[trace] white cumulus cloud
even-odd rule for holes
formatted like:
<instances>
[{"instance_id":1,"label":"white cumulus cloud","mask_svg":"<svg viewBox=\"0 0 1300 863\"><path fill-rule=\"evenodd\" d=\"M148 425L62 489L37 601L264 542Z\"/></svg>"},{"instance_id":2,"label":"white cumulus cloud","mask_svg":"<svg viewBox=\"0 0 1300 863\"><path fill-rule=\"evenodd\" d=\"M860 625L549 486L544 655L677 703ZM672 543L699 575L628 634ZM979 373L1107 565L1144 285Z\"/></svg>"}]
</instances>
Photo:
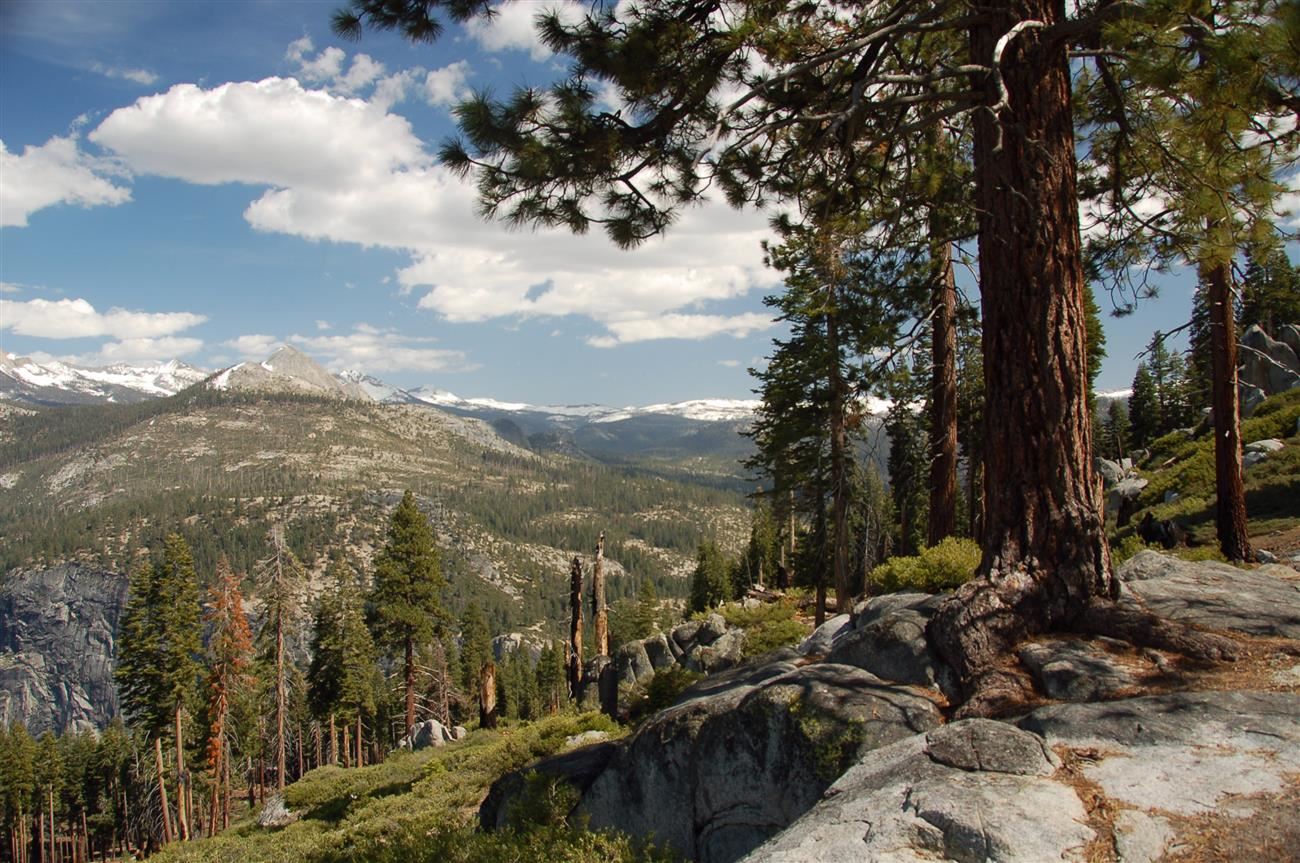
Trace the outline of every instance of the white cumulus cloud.
<instances>
[{"instance_id":1,"label":"white cumulus cloud","mask_svg":"<svg viewBox=\"0 0 1300 863\"><path fill-rule=\"evenodd\" d=\"M157 338L181 332L205 321L205 316L188 312L144 312L113 308L104 313L98 312L88 300L78 298L54 300L36 299L25 301L0 300L0 329L8 329L19 335L56 339L106 336L119 339Z\"/></svg>"},{"instance_id":2,"label":"white cumulus cloud","mask_svg":"<svg viewBox=\"0 0 1300 863\"><path fill-rule=\"evenodd\" d=\"M453 322L544 316L584 316L607 326L603 343L665 338L698 338L758 329L754 322L709 314L708 304L737 298L773 284L777 278L764 268L760 243L771 234L762 213L735 211L718 202L687 210L668 234L631 251L620 251L599 232L577 237L562 229L512 232L475 216L475 187L433 162L407 120L376 103L306 88L295 79L272 78L257 82L230 83L207 89L186 83L113 112L89 136L139 173L175 177L197 183L244 183L264 187L249 203L243 216L254 229L323 241L393 249L411 254L411 262L396 273L401 294L416 293L419 306ZM437 80L438 99L453 97L463 67ZM684 325L686 330L647 323L659 319Z\"/></svg>"},{"instance_id":3,"label":"white cumulus cloud","mask_svg":"<svg viewBox=\"0 0 1300 863\"><path fill-rule=\"evenodd\" d=\"M92 70L99 74L112 78L126 80L145 86L151 86L159 81L159 76L155 73L146 69L123 67L112 67L97 63L92 65Z\"/></svg>"},{"instance_id":4,"label":"white cumulus cloud","mask_svg":"<svg viewBox=\"0 0 1300 863\"><path fill-rule=\"evenodd\" d=\"M429 161L407 120L356 99L339 98L323 91L306 89L295 79L270 78L257 82L228 83L208 90L192 84L176 84L167 92L138 99L133 105L115 110L89 136L90 140L113 151L136 172L177 178L195 183L214 184L235 182L282 187L353 188L381 179L395 168Z\"/></svg>"},{"instance_id":5,"label":"white cumulus cloud","mask_svg":"<svg viewBox=\"0 0 1300 863\"><path fill-rule=\"evenodd\" d=\"M775 325L771 316L759 313L747 313L733 316L694 314L665 314L658 317L605 322L612 335L589 338L588 343L595 347L611 347L621 344L653 340L670 339L698 340L723 335L740 338Z\"/></svg>"},{"instance_id":6,"label":"white cumulus cloud","mask_svg":"<svg viewBox=\"0 0 1300 863\"><path fill-rule=\"evenodd\" d=\"M115 184L104 175L112 173L112 166L81 151L76 137L61 137L55 136L41 146L26 146L21 155L7 150L0 139L0 227L26 227L30 214L58 203L71 203L87 207L101 205L118 205L131 199L130 189Z\"/></svg>"},{"instance_id":7,"label":"white cumulus cloud","mask_svg":"<svg viewBox=\"0 0 1300 863\"><path fill-rule=\"evenodd\" d=\"M432 71L428 72L424 82L424 93L426 101L431 105L451 107L457 104L469 95L467 81L470 68L468 62L462 60Z\"/></svg>"},{"instance_id":8,"label":"white cumulus cloud","mask_svg":"<svg viewBox=\"0 0 1300 863\"><path fill-rule=\"evenodd\" d=\"M508 0L492 7L493 14L489 19L481 16L470 20L465 26L471 37L484 49L494 52L510 50L528 51L533 60L543 61L553 54L540 40L535 25L536 18L543 12L554 10L567 22L577 22L586 12L586 5L572 0L559 0L547 3L534 0Z\"/></svg>"},{"instance_id":9,"label":"white cumulus cloud","mask_svg":"<svg viewBox=\"0 0 1300 863\"><path fill-rule=\"evenodd\" d=\"M358 324L349 335L310 336L292 335L289 341L324 359L325 366L333 371L352 369L373 373L408 371L437 372L469 371L478 368L477 364L471 363L463 351L428 347L431 339L405 336L393 331L380 330L370 325Z\"/></svg>"},{"instance_id":10,"label":"white cumulus cloud","mask_svg":"<svg viewBox=\"0 0 1300 863\"><path fill-rule=\"evenodd\" d=\"M274 336L262 334L247 334L222 342L221 346L233 349L237 355L246 360L255 359L264 359L282 344L282 340Z\"/></svg>"},{"instance_id":11,"label":"white cumulus cloud","mask_svg":"<svg viewBox=\"0 0 1300 863\"><path fill-rule=\"evenodd\" d=\"M203 341L197 338L168 336L158 338L144 337L128 338L105 343L96 353L77 356L71 359L75 364L89 366L100 366L117 364L140 365L149 365L194 354L203 348Z\"/></svg>"}]
</instances>

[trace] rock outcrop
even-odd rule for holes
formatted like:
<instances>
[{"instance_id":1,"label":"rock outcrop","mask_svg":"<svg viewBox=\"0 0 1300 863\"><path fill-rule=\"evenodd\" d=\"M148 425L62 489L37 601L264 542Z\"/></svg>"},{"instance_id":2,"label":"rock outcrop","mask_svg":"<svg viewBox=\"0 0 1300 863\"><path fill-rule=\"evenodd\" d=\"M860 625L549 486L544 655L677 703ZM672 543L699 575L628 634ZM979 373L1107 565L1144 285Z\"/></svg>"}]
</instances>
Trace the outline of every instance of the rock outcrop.
<instances>
[{"instance_id":1,"label":"rock outcrop","mask_svg":"<svg viewBox=\"0 0 1300 863\"><path fill-rule=\"evenodd\" d=\"M124 575L75 564L64 564L48 568L15 573L0 587L0 726L22 720L33 733L101 728L118 713L118 701L113 676L118 618L125 604L128 580Z\"/></svg>"},{"instance_id":2,"label":"rock outcrop","mask_svg":"<svg viewBox=\"0 0 1300 863\"><path fill-rule=\"evenodd\" d=\"M573 813L598 827L618 828L705 863L811 863L815 861L1060 861L1112 856L1123 863L1158 861L1187 832L1190 817L1240 818L1266 805L1284 821L1294 818L1300 747L1300 669L1271 662L1270 691L1143 691L1155 661L1118 641L1059 636L1021 645L1019 663L1050 702L1010 721L970 720L944 725L937 705L945 672L929 651L924 627L943 597L904 594L872 598L841 619L832 619L794 650L705 677L622 742L604 742L535 764L535 771L573 784L580 799ZM1211 562L1189 562L1146 550L1119 567L1123 602L1207 629L1292 641L1300 654L1300 573L1285 565L1244 569ZM626 668L641 667L657 651L683 656L700 648L703 620L658 637L655 649L630 650ZM509 804L528 784L525 771L501 779L480 814L486 828L507 824ZM703 635L713 645L726 636L712 629ZM1188 685L1180 674L1160 685Z\"/></svg>"},{"instance_id":3,"label":"rock outcrop","mask_svg":"<svg viewBox=\"0 0 1300 863\"><path fill-rule=\"evenodd\" d=\"M871 752L830 787L820 803L780 834L744 858L744 863L799 863L872 860L911 861L955 860L1030 863L1083 859L1090 842L1115 850L1123 863L1146 863L1162 858L1175 838L1174 822L1180 817L1234 811L1241 818L1255 810L1250 795L1286 795L1300 763L1300 694L1272 692L1207 692L1170 694L1099 703L1041 707L1015 725L987 720L960 721ZM1068 770L1055 751L1075 759ZM1085 800L1107 816L1090 816Z\"/></svg>"}]
</instances>

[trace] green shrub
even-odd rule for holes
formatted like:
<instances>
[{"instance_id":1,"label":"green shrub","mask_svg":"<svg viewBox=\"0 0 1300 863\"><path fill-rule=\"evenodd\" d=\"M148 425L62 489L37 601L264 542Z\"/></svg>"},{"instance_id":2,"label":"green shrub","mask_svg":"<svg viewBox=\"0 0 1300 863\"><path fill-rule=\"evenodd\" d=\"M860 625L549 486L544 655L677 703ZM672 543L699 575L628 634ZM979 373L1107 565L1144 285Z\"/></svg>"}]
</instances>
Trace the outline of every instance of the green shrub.
<instances>
[{"instance_id":1,"label":"green shrub","mask_svg":"<svg viewBox=\"0 0 1300 863\"><path fill-rule=\"evenodd\" d=\"M867 579L873 593L887 593L911 591L933 593L954 589L972 578L980 565L982 552L978 544L967 538L948 537L936 545L924 550L917 556L891 558L873 570Z\"/></svg>"},{"instance_id":2,"label":"green shrub","mask_svg":"<svg viewBox=\"0 0 1300 863\"><path fill-rule=\"evenodd\" d=\"M639 697L630 697L629 720L635 723L669 706L687 688L705 676L700 673L691 671L678 665L673 665L658 671L642 689Z\"/></svg>"},{"instance_id":3,"label":"green shrub","mask_svg":"<svg viewBox=\"0 0 1300 863\"><path fill-rule=\"evenodd\" d=\"M747 658L763 655L781 647L796 643L808 635L811 630L808 625L796 619L797 604L789 600L781 602L764 603L748 609L738 604L729 604L722 607L720 612L729 625L743 628L746 634L741 653Z\"/></svg>"}]
</instances>

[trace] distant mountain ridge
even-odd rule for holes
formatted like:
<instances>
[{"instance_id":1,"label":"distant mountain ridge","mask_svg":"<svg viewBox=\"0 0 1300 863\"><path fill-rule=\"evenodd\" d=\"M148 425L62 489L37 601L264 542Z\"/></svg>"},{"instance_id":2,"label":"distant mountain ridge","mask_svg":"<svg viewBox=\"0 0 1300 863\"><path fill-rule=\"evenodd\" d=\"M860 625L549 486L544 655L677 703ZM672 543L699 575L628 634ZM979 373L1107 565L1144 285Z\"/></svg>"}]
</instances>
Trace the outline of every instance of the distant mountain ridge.
<instances>
[{"instance_id":1,"label":"distant mountain ridge","mask_svg":"<svg viewBox=\"0 0 1300 863\"><path fill-rule=\"evenodd\" d=\"M0 353L0 398L41 405L108 403L127 403L173 395L183 389L203 380L210 372L175 360L149 366L112 365L104 367L82 367L57 361L39 362L31 358Z\"/></svg>"},{"instance_id":2,"label":"distant mountain ridge","mask_svg":"<svg viewBox=\"0 0 1300 863\"><path fill-rule=\"evenodd\" d=\"M0 354L0 398L50 405L129 401L173 395L187 387L205 380L216 389L313 393L390 404L424 404L465 413L532 413L560 420L610 423L646 415L663 415L703 422L734 422L751 420L759 404L758 400L701 399L651 405L615 407L597 404L563 405L538 405L485 398L466 398L428 385L407 390L360 371L348 370L333 374L300 350L285 344L262 362L247 361L213 372L174 360L153 366L116 365L102 368L87 368L57 361L41 363L29 358Z\"/></svg>"}]
</instances>

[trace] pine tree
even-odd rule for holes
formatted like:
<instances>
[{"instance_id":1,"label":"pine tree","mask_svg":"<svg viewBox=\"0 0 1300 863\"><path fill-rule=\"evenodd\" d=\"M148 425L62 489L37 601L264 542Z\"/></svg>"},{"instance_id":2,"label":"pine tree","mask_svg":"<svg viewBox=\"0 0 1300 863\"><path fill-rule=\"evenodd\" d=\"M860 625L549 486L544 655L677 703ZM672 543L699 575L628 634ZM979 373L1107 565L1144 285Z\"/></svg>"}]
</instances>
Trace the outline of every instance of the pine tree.
<instances>
[{"instance_id":1,"label":"pine tree","mask_svg":"<svg viewBox=\"0 0 1300 863\"><path fill-rule=\"evenodd\" d=\"M153 566L140 569L130 584L127 604L120 622L118 666L115 672L122 708L134 725L157 745L171 723L174 730L177 783L177 826L181 839L189 838L183 723L187 706L196 698L201 667L198 661L201 649L199 590L192 555L186 542L178 533L167 536L161 557ZM164 797L164 825L169 820ZM161 768L161 754L158 750L157 766ZM161 786L163 778L160 771L158 779Z\"/></svg>"},{"instance_id":2,"label":"pine tree","mask_svg":"<svg viewBox=\"0 0 1300 863\"><path fill-rule=\"evenodd\" d=\"M702 612L710 610L731 598L733 592L730 575L730 569L725 558L715 542L707 541L700 544L697 550L697 563L689 581L688 613Z\"/></svg>"},{"instance_id":3,"label":"pine tree","mask_svg":"<svg viewBox=\"0 0 1300 863\"><path fill-rule=\"evenodd\" d=\"M1283 246L1279 244L1262 247L1248 247L1246 251L1246 267L1242 286L1239 325L1243 330L1256 324L1276 339L1281 325L1300 325L1300 267L1291 263Z\"/></svg>"},{"instance_id":4,"label":"pine tree","mask_svg":"<svg viewBox=\"0 0 1300 863\"><path fill-rule=\"evenodd\" d=\"M3 807L3 819L12 843L19 848L26 849L32 837L31 823L36 809L37 782L36 763L38 755L36 742L31 737L24 723L20 721L11 725L6 733L0 726L3 744L0 748L0 803Z\"/></svg>"},{"instance_id":5,"label":"pine tree","mask_svg":"<svg viewBox=\"0 0 1300 863\"><path fill-rule=\"evenodd\" d=\"M331 562L328 574L329 586L318 602L314 618L311 649L312 659L307 673L308 703L318 719L333 723L337 718L355 726L358 719L374 713L377 666L376 649L365 620L363 595L355 573L343 559L337 558Z\"/></svg>"},{"instance_id":6,"label":"pine tree","mask_svg":"<svg viewBox=\"0 0 1300 863\"><path fill-rule=\"evenodd\" d=\"M230 771L229 754L231 747L229 717L232 701L239 691L250 685L249 672L251 665L252 635L244 609L239 577L231 568L225 556L219 559L204 618L209 630L207 692L207 763L212 773L209 813L210 830L214 833L229 826L230 804Z\"/></svg>"},{"instance_id":7,"label":"pine tree","mask_svg":"<svg viewBox=\"0 0 1300 863\"><path fill-rule=\"evenodd\" d=\"M853 487L854 431L862 426L862 395L869 387L865 355L891 342L901 324L921 302L928 276L914 254L869 247L859 222L843 219L813 228L787 228L784 244L768 247L769 264L785 272L785 293L764 299L790 326L790 339L773 341L776 349L765 369L753 372L761 382L762 403L749 434L758 451L745 465L770 477L775 497L793 498L800 515L826 519L825 565L811 559L812 573L829 572L840 604L848 604L852 540L848 523ZM891 299L879 287L910 280L911 290Z\"/></svg>"},{"instance_id":8,"label":"pine tree","mask_svg":"<svg viewBox=\"0 0 1300 863\"><path fill-rule=\"evenodd\" d=\"M1103 453L1105 457L1120 460L1126 457L1127 445L1131 430L1128 411L1124 403L1119 399L1114 399L1108 403L1104 425Z\"/></svg>"},{"instance_id":9,"label":"pine tree","mask_svg":"<svg viewBox=\"0 0 1300 863\"><path fill-rule=\"evenodd\" d=\"M436 627L445 616L440 595L444 586L438 553L428 521L418 508L413 495L408 489L391 517L385 545L375 560L374 586L370 597L376 644L388 652L401 651L405 702L404 728L407 735L415 725L415 644L432 638Z\"/></svg>"},{"instance_id":10,"label":"pine tree","mask_svg":"<svg viewBox=\"0 0 1300 863\"><path fill-rule=\"evenodd\" d=\"M1132 448L1144 448L1159 436L1163 421L1155 383L1145 363L1139 362L1136 369L1128 404L1128 410L1130 422L1130 444Z\"/></svg>"},{"instance_id":11,"label":"pine tree","mask_svg":"<svg viewBox=\"0 0 1300 863\"><path fill-rule=\"evenodd\" d=\"M463 676L461 683L463 689L475 700L479 685L480 673L483 666L492 659L491 638L487 622L480 606L474 602L470 602L461 614L460 625L460 649L461 669Z\"/></svg>"},{"instance_id":12,"label":"pine tree","mask_svg":"<svg viewBox=\"0 0 1300 863\"><path fill-rule=\"evenodd\" d=\"M896 552L901 555L914 555L924 546L927 536L926 456L924 440L925 415L917 410L921 395L917 382L924 379L926 373L922 363L920 374L915 375L903 368L896 376L890 388L892 404L885 421L885 430L889 445L889 464L890 486L894 514L897 521Z\"/></svg>"},{"instance_id":13,"label":"pine tree","mask_svg":"<svg viewBox=\"0 0 1300 863\"><path fill-rule=\"evenodd\" d=\"M289 655L290 643L295 640L306 580L305 568L285 543L282 528L277 524L271 531L272 554L256 563L254 572L255 580L261 585L264 603L265 621L259 633L261 659L271 672L270 685L274 700L276 788L283 792L287 771L287 744L291 667Z\"/></svg>"}]
</instances>

